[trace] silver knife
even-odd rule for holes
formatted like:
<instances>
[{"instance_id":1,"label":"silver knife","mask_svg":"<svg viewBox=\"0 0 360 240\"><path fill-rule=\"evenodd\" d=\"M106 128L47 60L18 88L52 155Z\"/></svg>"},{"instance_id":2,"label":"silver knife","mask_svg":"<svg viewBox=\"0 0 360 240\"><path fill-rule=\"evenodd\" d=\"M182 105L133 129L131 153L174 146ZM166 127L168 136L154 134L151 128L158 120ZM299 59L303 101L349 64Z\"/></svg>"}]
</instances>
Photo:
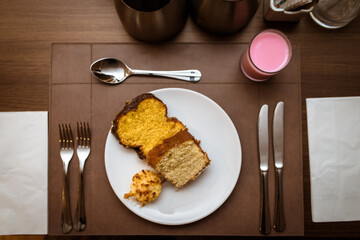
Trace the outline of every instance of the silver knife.
<instances>
[{"instance_id":1,"label":"silver knife","mask_svg":"<svg viewBox=\"0 0 360 240\"><path fill-rule=\"evenodd\" d=\"M271 228L270 221L269 209L268 198L268 178L267 174L268 170L269 152L269 147L268 114L268 105L264 104L261 108L259 113L258 122L258 146L260 166L261 177L260 200L260 225L259 229L261 233L266 234L270 233Z\"/></svg>"},{"instance_id":2,"label":"silver knife","mask_svg":"<svg viewBox=\"0 0 360 240\"><path fill-rule=\"evenodd\" d=\"M275 205L274 226L273 226L276 231L280 232L284 231L285 227L284 209L283 205L282 182L283 156L284 144L284 102L279 102L276 107L274 112L273 127L273 148L274 152L275 172Z\"/></svg>"}]
</instances>

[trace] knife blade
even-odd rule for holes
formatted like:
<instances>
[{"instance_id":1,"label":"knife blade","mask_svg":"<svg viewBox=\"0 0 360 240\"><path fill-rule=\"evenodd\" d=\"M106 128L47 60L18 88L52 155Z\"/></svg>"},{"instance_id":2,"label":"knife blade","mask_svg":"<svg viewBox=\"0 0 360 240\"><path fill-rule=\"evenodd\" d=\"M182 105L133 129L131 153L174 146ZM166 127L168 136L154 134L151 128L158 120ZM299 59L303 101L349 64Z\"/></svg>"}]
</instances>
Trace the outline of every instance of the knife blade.
<instances>
[{"instance_id":1,"label":"knife blade","mask_svg":"<svg viewBox=\"0 0 360 240\"><path fill-rule=\"evenodd\" d=\"M259 113L258 120L258 148L260 167L260 175L261 179L260 184L260 225L259 229L261 233L265 234L269 233L271 229L270 220L268 200L268 180L267 173L268 169L269 153L269 147L268 110L268 105L264 104L261 108Z\"/></svg>"},{"instance_id":2,"label":"knife blade","mask_svg":"<svg viewBox=\"0 0 360 240\"><path fill-rule=\"evenodd\" d=\"M274 223L273 227L276 231L280 232L284 231L285 227L285 223L283 203L282 178L283 161L284 149L284 102L279 102L276 107L274 112L273 125L273 150L274 154L275 174L275 206Z\"/></svg>"}]
</instances>

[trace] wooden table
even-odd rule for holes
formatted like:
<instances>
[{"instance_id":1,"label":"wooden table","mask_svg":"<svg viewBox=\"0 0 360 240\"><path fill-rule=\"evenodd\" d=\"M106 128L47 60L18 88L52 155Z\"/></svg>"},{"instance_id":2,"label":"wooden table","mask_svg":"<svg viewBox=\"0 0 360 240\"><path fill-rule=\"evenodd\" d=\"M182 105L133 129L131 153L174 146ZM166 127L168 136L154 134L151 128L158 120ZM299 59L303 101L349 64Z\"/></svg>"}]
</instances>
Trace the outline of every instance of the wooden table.
<instances>
[{"instance_id":1,"label":"wooden table","mask_svg":"<svg viewBox=\"0 0 360 240\"><path fill-rule=\"evenodd\" d=\"M49 87L51 56L51 44L56 42L99 43L126 43L135 41L124 30L118 18L112 0L78 0L74 1L66 0L59 1L53 0L13 0L0 2L0 111L20 111L49 110ZM208 43L223 42L230 43L249 42L253 35L265 28L276 28L286 33L292 41L296 41L300 44L301 60L301 75L303 138L304 196L305 236L312 237L326 237L335 236L360 237L360 222L315 224L311 220L310 189L305 99L309 97L350 96L360 96L360 18L355 19L351 24L341 30L330 30L324 29L315 24L308 15L298 23L278 22L264 22L262 12L262 6L247 27L238 33L230 36L218 37L207 33L199 29L190 18L182 32L172 42L191 42ZM43 239L39 237L20 237L27 239ZM19 237L0 237L0 239L15 239Z\"/></svg>"}]
</instances>

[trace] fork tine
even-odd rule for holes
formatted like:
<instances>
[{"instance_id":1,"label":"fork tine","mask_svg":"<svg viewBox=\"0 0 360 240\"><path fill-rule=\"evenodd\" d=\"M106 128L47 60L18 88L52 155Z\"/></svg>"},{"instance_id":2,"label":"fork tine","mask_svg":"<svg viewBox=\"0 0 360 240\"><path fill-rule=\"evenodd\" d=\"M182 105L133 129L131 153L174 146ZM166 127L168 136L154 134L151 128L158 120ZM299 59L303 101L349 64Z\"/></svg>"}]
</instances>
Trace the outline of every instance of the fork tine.
<instances>
[{"instance_id":1,"label":"fork tine","mask_svg":"<svg viewBox=\"0 0 360 240\"><path fill-rule=\"evenodd\" d=\"M87 137L86 139L86 134L84 122L81 122L81 129L82 137L83 143L82 141L82 146L86 146L86 141Z\"/></svg>"},{"instance_id":2,"label":"fork tine","mask_svg":"<svg viewBox=\"0 0 360 240\"><path fill-rule=\"evenodd\" d=\"M79 128L79 122L77 122L77 138L76 136L77 142L77 146L81 145L80 144L80 128L79 130L80 126Z\"/></svg>"},{"instance_id":3,"label":"fork tine","mask_svg":"<svg viewBox=\"0 0 360 240\"><path fill-rule=\"evenodd\" d=\"M85 138L84 131L84 127L82 122L80 122L80 127L81 141L81 146L84 146L85 144L86 136Z\"/></svg>"},{"instance_id":4,"label":"fork tine","mask_svg":"<svg viewBox=\"0 0 360 240\"><path fill-rule=\"evenodd\" d=\"M80 127L81 141L81 146L84 146L85 144L86 138L84 132L84 126L83 122L80 122Z\"/></svg>"},{"instance_id":5,"label":"fork tine","mask_svg":"<svg viewBox=\"0 0 360 240\"><path fill-rule=\"evenodd\" d=\"M84 136L84 145L87 146L88 146L88 134L87 127L85 122L83 122L83 126Z\"/></svg>"},{"instance_id":6,"label":"fork tine","mask_svg":"<svg viewBox=\"0 0 360 240\"><path fill-rule=\"evenodd\" d=\"M66 124L64 124L66 125L62 124L62 129L63 135L62 133L63 137L63 148L67 148L67 139L68 139L67 137Z\"/></svg>"},{"instance_id":7,"label":"fork tine","mask_svg":"<svg viewBox=\"0 0 360 240\"><path fill-rule=\"evenodd\" d=\"M71 126L69 123L68 127L69 125L69 146L70 148L74 148L73 136Z\"/></svg>"},{"instance_id":8,"label":"fork tine","mask_svg":"<svg viewBox=\"0 0 360 240\"><path fill-rule=\"evenodd\" d=\"M65 124L66 140L66 148L72 148L73 143L72 134L71 128L70 124Z\"/></svg>"},{"instance_id":9,"label":"fork tine","mask_svg":"<svg viewBox=\"0 0 360 240\"><path fill-rule=\"evenodd\" d=\"M63 143L63 138L61 126L60 124L58 125L59 129L59 140L60 148L64 147L63 146L62 141Z\"/></svg>"},{"instance_id":10,"label":"fork tine","mask_svg":"<svg viewBox=\"0 0 360 240\"><path fill-rule=\"evenodd\" d=\"M91 134L89 124L87 121L87 136L88 146L92 145L91 144Z\"/></svg>"},{"instance_id":11,"label":"fork tine","mask_svg":"<svg viewBox=\"0 0 360 240\"><path fill-rule=\"evenodd\" d=\"M66 147L69 148L70 148L70 140L69 125L67 124L65 124L66 136Z\"/></svg>"}]
</instances>

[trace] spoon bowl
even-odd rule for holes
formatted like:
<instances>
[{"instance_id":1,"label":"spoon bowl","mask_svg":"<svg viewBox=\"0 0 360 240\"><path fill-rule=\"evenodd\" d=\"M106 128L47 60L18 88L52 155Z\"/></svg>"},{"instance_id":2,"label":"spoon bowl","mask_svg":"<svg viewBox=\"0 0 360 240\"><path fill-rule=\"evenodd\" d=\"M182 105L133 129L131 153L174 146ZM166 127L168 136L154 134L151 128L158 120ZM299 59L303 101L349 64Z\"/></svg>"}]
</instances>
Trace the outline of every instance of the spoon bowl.
<instances>
[{"instance_id":1,"label":"spoon bowl","mask_svg":"<svg viewBox=\"0 0 360 240\"><path fill-rule=\"evenodd\" d=\"M191 82L198 82L201 77L201 72L198 70L191 70L169 71L160 71L142 70L138 70L132 69L120 60L113 58L103 58L97 60L90 65L90 70L93 76L102 82L109 84L117 84L121 83L125 80L130 76L134 75L155 76L171 78Z\"/></svg>"}]
</instances>

